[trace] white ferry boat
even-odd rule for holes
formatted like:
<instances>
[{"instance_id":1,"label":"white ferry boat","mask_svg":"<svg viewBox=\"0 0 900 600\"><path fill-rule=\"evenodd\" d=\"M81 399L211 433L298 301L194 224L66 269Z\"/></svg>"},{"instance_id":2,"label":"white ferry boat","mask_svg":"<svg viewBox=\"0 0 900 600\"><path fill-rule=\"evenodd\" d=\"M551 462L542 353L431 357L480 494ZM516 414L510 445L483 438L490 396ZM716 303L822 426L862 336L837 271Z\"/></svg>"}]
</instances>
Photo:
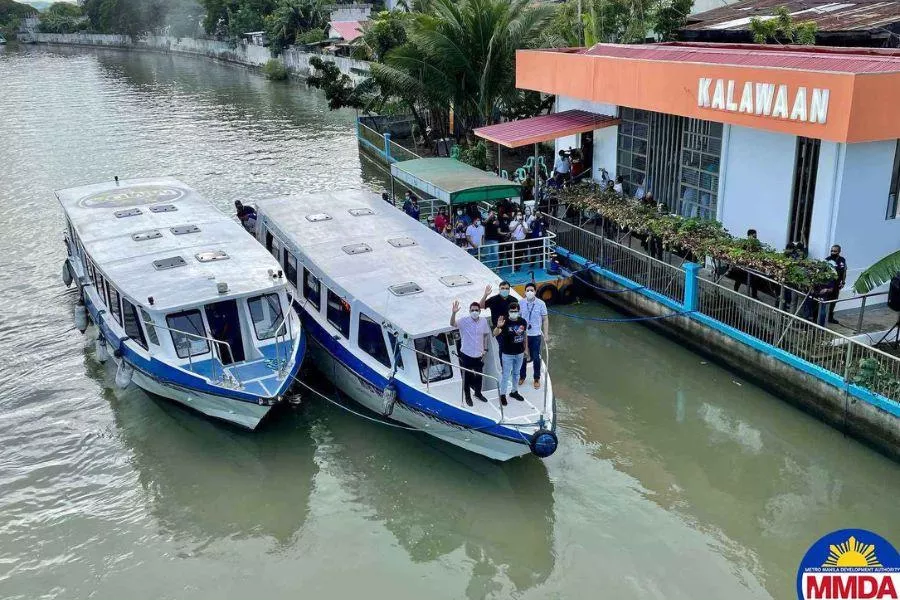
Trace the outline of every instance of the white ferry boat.
<instances>
[{"instance_id":1,"label":"white ferry boat","mask_svg":"<svg viewBox=\"0 0 900 600\"><path fill-rule=\"evenodd\" d=\"M97 360L104 361L111 355L118 366L116 384L122 388L133 382L147 391L177 401L201 413L252 429L285 395L301 364L306 346L300 320L291 308L290 292L280 265L239 225L178 180L162 178L110 182L57 191L66 219L65 242L68 256L62 268L65 285L78 284L82 301L76 319L84 332L88 317L98 327Z\"/></svg>"},{"instance_id":2,"label":"white ferry boat","mask_svg":"<svg viewBox=\"0 0 900 600\"><path fill-rule=\"evenodd\" d=\"M494 342L485 360L483 392L489 401L467 406L463 398L457 331L449 325L452 302L458 298L464 306L480 298L487 283L497 289L500 278L471 255L371 193L350 190L268 200L258 203L257 237L275 256L283 256L286 278L298 291L296 305L310 340L310 356L319 369L355 401L376 413L492 459L505 460L532 452L545 458L557 449L552 386L545 369L540 390L523 385L524 401L511 401L506 407L499 404L499 352Z\"/></svg>"}]
</instances>

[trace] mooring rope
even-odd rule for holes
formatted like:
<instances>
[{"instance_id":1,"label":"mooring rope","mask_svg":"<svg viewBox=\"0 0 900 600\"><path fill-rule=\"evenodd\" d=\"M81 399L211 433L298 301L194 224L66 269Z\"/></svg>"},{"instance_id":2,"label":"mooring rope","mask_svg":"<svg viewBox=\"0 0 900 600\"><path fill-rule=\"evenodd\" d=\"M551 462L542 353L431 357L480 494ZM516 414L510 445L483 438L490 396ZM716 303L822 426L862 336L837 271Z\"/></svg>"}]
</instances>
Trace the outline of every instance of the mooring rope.
<instances>
[{"instance_id":1,"label":"mooring rope","mask_svg":"<svg viewBox=\"0 0 900 600\"><path fill-rule=\"evenodd\" d=\"M679 311L664 315L640 317L607 318L603 317L596 317L577 315L565 312L552 308L548 308L548 312L569 318L586 321L606 323L627 323L656 320L660 320L668 318L690 314L697 311Z\"/></svg>"},{"instance_id":2,"label":"mooring rope","mask_svg":"<svg viewBox=\"0 0 900 600\"><path fill-rule=\"evenodd\" d=\"M380 424L400 429L411 431L422 431L420 429L372 417L359 412L355 411L341 402L333 399L305 383L298 377L294 375L294 381L323 399L332 404L358 417Z\"/></svg>"}]
</instances>

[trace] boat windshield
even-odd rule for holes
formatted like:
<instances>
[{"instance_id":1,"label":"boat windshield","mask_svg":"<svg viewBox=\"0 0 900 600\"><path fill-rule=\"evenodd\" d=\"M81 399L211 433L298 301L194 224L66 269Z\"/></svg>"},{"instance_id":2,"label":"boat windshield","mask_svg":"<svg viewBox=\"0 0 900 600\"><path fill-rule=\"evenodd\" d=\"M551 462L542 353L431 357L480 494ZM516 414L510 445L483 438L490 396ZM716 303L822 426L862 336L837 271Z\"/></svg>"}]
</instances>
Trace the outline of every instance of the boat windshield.
<instances>
[{"instance_id":1,"label":"boat windshield","mask_svg":"<svg viewBox=\"0 0 900 600\"><path fill-rule=\"evenodd\" d=\"M209 349L208 343L205 337L205 329L201 313L197 310L190 310L172 314L166 316L168 326L171 330L171 335L178 358L185 358L206 353Z\"/></svg>"},{"instance_id":2,"label":"boat windshield","mask_svg":"<svg viewBox=\"0 0 900 600\"><path fill-rule=\"evenodd\" d=\"M419 338L414 341L420 376L423 383L435 382L450 379L453 375L450 360L450 347L446 332L440 334Z\"/></svg>"},{"instance_id":3,"label":"boat windshield","mask_svg":"<svg viewBox=\"0 0 900 600\"><path fill-rule=\"evenodd\" d=\"M259 340L269 339L276 336L283 320L283 316L278 294L274 293L270 293L248 299L248 304L256 335Z\"/></svg>"}]
</instances>

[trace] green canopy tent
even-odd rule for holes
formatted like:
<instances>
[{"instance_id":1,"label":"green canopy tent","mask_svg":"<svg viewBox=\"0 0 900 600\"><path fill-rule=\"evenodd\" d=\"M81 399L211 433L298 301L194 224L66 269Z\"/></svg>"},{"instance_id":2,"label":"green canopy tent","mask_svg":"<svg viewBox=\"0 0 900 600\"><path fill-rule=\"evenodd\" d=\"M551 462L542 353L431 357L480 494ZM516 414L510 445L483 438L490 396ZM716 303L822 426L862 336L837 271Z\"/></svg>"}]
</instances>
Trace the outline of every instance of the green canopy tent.
<instances>
[{"instance_id":1,"label":"green canopy tent","mask_svg":"<svg viewBox=\"0 0 900 600\"><path fill-rule=\"evenodd\" d=\"M451 205L482 201L493 202L508 198L518 197L522 194L520 184L502 178L496 175L471 166L452 158L421 158L391 164L392 188L393 197L393 179Z\"/></svg>"}]
</instances>

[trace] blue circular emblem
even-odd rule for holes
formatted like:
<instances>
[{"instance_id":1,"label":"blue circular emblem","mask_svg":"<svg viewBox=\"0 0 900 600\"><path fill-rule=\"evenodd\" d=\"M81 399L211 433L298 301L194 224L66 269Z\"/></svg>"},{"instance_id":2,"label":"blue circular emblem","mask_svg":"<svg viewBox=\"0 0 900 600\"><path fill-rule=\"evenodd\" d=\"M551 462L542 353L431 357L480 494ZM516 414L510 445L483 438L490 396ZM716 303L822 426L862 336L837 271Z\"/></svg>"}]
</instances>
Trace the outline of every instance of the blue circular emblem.
<instances>
[{"instance_id":1,"label":"blue circular emblem","mask_svg":"<svg viewBox=\"0 0 900 600\"><path fill-rule=\"evenodd\" d=\"M799 600L827 600L900 599L900 556L895 548L884 538L868 530L856 529L844 529L827 534L812 545L801 561L797 578L797 592Z\"/></svg>"}]
</instances>

